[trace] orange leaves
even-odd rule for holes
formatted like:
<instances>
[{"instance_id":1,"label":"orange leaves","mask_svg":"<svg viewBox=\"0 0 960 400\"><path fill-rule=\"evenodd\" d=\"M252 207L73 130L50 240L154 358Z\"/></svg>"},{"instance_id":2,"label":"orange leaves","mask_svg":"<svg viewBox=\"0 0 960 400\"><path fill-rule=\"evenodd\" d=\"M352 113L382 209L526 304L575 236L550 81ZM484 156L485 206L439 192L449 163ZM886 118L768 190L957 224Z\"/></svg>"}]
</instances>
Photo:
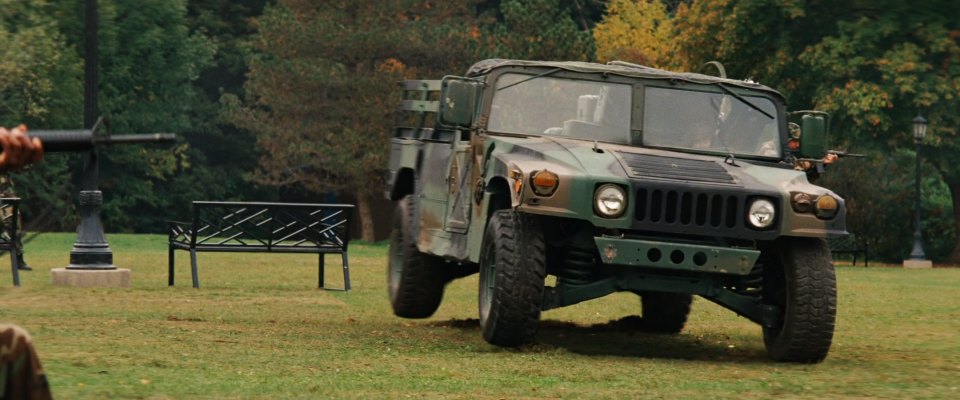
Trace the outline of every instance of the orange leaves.
<instances>
[{"instance_id":1,"label":"orange leaves","mask_svg":"<svg viewBox=\"0 0 960 400\"><path fill-rule=\"evenodd\" d=\"M603 21L596 26L593 32L596 45L596 58L601 61L608 61L618 59L658 67L664 67L670 55L670 39L674 30L673 19L668 16L665 5L659 1L647 1L615 0L610 3Z\"/></svg>"},{"instance_id":2,"label":"orange leaves","mask_svg":"<svg viewBox=\"0 0 960 400\"><path fill-rule=\"evenodd\" d=\"M394 58L388 58L377 66L377 70L381 72L398 73L403 73L406 69L406 65L398 59Z\"/></svg>"}]
</instances>

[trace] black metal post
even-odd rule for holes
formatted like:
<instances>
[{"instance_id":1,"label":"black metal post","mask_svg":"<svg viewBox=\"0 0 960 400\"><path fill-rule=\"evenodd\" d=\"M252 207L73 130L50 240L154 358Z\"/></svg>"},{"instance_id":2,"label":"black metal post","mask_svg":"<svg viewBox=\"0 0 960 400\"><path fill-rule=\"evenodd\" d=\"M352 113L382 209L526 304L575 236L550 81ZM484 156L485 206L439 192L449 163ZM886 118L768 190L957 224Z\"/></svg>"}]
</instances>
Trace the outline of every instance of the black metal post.
<instances>
[{"instance_id":1,"label":"black metal post","mask_svg":"<svg viewBox=\"0 0 960 400\"><path fill-rule=\"evenodd\" d=\"M99 117L98 100L98 84L99 72L98 65L99 61L98 46L98 5L97 0L86 0L85 7L85 54L84 58L85 62L84 97L84 128L91 129L94 125Z\"/></svg>"},{"instance_id":2,"label":"black metal post","mask_svg":"<svg viewBox=\"0 0 960 400\"><path fill-rule=\"evenodd\" d=\"M98 190L98 158L96 147L88 154L83 173L82 189L79 198L79 209L81 221L77 229L78 235L70 254L70 263L66 269L81 269L112 270L117 268L113 264L112 252L106 239L100 215L103 194ZM85 48L84 125L86 129L93 129L99 116L98 101L98 7L97 0L86 0L85 13Z\"/></svg>"},{"instance_id":3,"label":"black metal post","mask_svg":"<svg viewBox=\"0 0 960 400\"><path fill-rule=\"evenodd\" d=\"M915 185L915 196L914 235L914 241L913 248L909 257L914 260L925 260L926 256L922 244L921 221L921 180L920 176L921 156L921 143L922 139L915 139L916 150Z\"/></svg>"}]
</instances>

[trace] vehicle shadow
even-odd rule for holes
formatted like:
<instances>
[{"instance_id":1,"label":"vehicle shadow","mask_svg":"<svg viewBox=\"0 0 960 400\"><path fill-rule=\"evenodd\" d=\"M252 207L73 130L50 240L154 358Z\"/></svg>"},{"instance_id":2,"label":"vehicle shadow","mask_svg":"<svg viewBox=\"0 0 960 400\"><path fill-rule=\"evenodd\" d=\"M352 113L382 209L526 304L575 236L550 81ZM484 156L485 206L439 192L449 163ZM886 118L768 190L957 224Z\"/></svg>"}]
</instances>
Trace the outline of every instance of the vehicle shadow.
<instances>
[{"instance_id":1,"label":"vehicle shadow","mask_svg":"<svg viewBox=\"0 0 960 400\"><path fill-rule=\"evenodd\" d=\"M515 349L504 349L509 351L539 353L555 351L559 349L582 355L593 356L611 356L637 358L657 358L678 360L743 363L772 363L767 357L762 344L746 347L735 347L727 344L726 336L711 337L684 333L676 335L649 333L642 331L643 319L638 316L630 316L599 324L581 325L569 321L548 320L541 321L535 342ZM447 327L480 334L479 319L451 319L453 320L431 322L430 326Z\"/></svg>"}]
</instances>

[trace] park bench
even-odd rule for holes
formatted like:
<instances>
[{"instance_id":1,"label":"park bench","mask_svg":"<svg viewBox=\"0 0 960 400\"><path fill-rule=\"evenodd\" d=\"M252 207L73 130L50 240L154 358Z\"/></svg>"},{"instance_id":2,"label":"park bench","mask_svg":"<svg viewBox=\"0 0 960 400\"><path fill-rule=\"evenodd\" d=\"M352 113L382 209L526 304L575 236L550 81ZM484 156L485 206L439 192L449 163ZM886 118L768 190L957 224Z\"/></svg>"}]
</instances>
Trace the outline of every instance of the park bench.
<instances>
[{"instance_id":1,"label":"park bench","mask_svg":"<svg viewBox=\"0 0 960 400\"><path fill-rule=\"evenodd\" d=\"M324 255L329 254L341 254L344 282L343 291L350 291L349 267L347 252L352 211L354 206L345 204L315 204L293 203L193 201L192 206L193 218L191 222L169 221L168 285L173 286L175 278L175 250L185 250L190 252L193 287L199 288L197 252L258 252L281 253L314 253L319 255L318 287L326 289L324 282Z\"/></svg>"},{"instance_id":2,"label":"park bench","mask_svg":"<svg viewBox=\"0 0 960 400\"><path fill-rule=\"evenodd\" d=\"M2 233L0 233L0 252L9 252L11 259L11 263L13 282L14 286L20 287L18 256L18 249L16 245L15 236L20 221L19 214L20 213L19 206L21 199L14 197L0 198L0 216L2 216Z\"/></svg>"},{"instance_id":3,"label":"park bench","mask_svg":"<svg viewBox=\"0 0 960 400\"><path fill-rule=\"evenodd\" d=\"M841 237L828 239L827 241L833 255L835 256L839 254L849 254L852 258L852 264L855 266L857 262L858 256L862 255L865 267L869 267L868 254L869 247L866 241L851 233L851 234Z\"/></svg>"}]
</instances>

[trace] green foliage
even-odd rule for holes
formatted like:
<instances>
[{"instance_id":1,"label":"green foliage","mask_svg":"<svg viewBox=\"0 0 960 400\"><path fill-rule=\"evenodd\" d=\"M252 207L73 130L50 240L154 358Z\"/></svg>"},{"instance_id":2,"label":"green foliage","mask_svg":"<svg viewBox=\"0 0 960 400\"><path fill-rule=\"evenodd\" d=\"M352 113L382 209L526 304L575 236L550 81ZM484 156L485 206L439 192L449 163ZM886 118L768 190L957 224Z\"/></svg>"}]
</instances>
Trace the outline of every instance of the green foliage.
<instances>
[{"instance_id":1,"label":"green foliage","mask_svg":"<svg viewBox=\"0 0 960 400\"><path fill-rule=\"evenodd\" d=\"M188 30L186 1L153 0L149 1L116 0L100 2L100 58L101 70L100 105L101 113L109 116L111 132L118 133L176 132L181 134L196 130L194 121L212 118L213 114L197 115L204 100L200 97L194 84L202 70L210 65L215 49L207 37ZM165 216L163 211L174 207L168 194L170 186L163 184L178 171L188 168L185 148L153 149L142 146L123 146L100 151L104 156L101 165L101 187L104 192L103 220L106 226L137 231L157 231L163 229Z\"/></svg>"},{"instance_id":2,"label":"green foliage","mask_svg":"<svg viewBox=\"0 0 960 400\"><path fill-rule=\"evenodd\" d=\"M61 32L53 15L55 9L48 1L32 1L0 0L0 126L11 126L23 122L34 128L74 126L80 123L81 96L82 63ZM72 207L64 188L70 186L69 157L47 157L47 162L12 178L16 182L17 194L25 200L22 206L27 225L32 228L39 227L62 229L66 220L68 225Z\"/></svg>"},{"instance_id":3,"label":"green foliage","mask_svg":"<svg viewBox=\"0 0 960 400\"><path fill-rule=\"evenodd\" d=\"M167 1L100 0L99 5L100 111L108 116L111 133L165 132L208 132L214 125L197 122L214 119L217 109L198 96L194 84L201 71L210 64L215 48L204 36L190 32L187 25L186 0ZM84 0L72 0L52 3L5 1L2 8L3 26L0 35L8 35L12 40L0 40L2 78L11 85L0 84L0 101L8 104L0 122L25 121L40 129L74 129L80 127L82 106L81 94L84 17ZM123 146L100 150L101 186L105 199L103 217L106 227L118 230L158 231L163 229L166 211L182 189L169 184L190 175L189 148L181 145L169 150L138 146ZM26 200L27 225L43 229L73 229L74 221L64 217L71 214L83 163L81 156L50 154L45 163L17 177L20 193ZM51 214L57 217L49 225L43 217Z\"/></svg>"},{"instance_id":4,"label":"green foliage","mask_svg":"<svg viewBox=\"0 0 960 400\"><path fill-rule=\"evenodd\" d=\"M49 15L54 8L45 0L26 2L14 0L0 0L0 125L7 126L24 122L32 126L54 125L76 123L77 119L70 117L69 111L80 104L81 88L79 79L82 66L80 59L69 48L54 19Z\"/></svg>"},{"instance_id":5,"label":"green foliage","mask_svg":"<svg viewBox=\"0 0 960 400\"><path fill-rule=\"evenodd\" d=\"M594 47L592 35L584 26L579 26L570 7L580 6L580 2L572 3L559 0L504 0L501 4L502 21L493 26L489 39L493 41L492 56L499 58L510 58L540 60L575 60L586 61L593 59Z\"/></svg>"}]
</instances>

